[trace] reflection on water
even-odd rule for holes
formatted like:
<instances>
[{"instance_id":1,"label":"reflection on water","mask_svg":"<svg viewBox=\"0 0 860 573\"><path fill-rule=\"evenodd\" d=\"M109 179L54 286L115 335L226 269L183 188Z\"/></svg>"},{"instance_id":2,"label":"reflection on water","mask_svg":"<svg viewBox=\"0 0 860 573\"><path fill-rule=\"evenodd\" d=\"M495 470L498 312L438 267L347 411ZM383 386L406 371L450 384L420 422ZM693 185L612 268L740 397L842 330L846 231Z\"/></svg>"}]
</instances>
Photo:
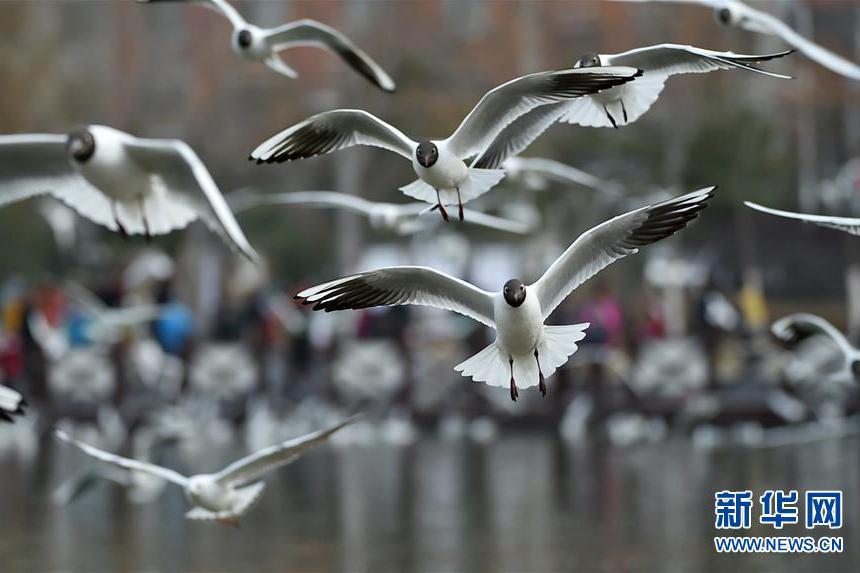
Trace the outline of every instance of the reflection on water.
<instances>
[{"instance_id":1,"label":"reflection on water","mask_svg":"<svg viewBox=\"0 0 860 573\"><path fill-rule=\"evenodd\" d=\"M103 483L67 508L55 508L50 501L50 491L64 477L91 462L50 442L29 462L10 454L0 460L0 570L9 571L660 571L858 571L857 485L860 481L860 439L850 438L765 450L697 450L681 439L654 446L610 449L598 446L571 448L548 433L516 433L484 446L426 436L407 448L389 446L322 448L268 478L268 491L261 505L246 516L239 529L184 520L187 506L178 488L170 488L155 504L130 506L121 490ZM751 489L757 496L765 489L844 489L845 493L844 556L717 556L713 549L713 492L722 489ZM238 447L207 453L207 463L186 463L172 450L160 461L184 471L207 471L243 452ZM806 535L806 529L787 526L783 535ZM775 534L769 527L758 527L751 534Z\"/></svg>"}]
</instances>

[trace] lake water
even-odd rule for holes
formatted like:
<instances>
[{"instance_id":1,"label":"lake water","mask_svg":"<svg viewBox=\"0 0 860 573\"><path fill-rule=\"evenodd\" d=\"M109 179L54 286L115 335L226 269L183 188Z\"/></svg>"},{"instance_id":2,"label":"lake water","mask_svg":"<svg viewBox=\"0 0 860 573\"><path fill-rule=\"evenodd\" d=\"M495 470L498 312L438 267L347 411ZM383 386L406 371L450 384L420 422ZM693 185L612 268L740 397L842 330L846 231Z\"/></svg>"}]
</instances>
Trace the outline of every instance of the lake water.
<instances>
[{"instance_id":1,"label":"lake water","mask_svg":"<svg viewBox=\"0 0 860 573\"><path fill-rule=\"evenodd\" d=\"M72 505L61 509L50 502L50 491L64 477L90 463L79 454L49 443L27 462L10 453L0 455L0 571L239 571L348 572L421 571L860 571L857 485L860 481L860 439L844 438L762 450L742 448L700 450L681 437L656 445L613 448L605 445L569 446L547 431L505 433L488 446L424 436L411 446L324 447L270 476L264 501L243 519L240 528L185 521L186 502L178 488L170 487L158 501L140 507L127 502L123 491L105 483L88 492ZM766 489L832 489L845 490L845 526L835 534L844 536L846 550L842 555L724 556L714 552L714 491L725 489L751 489L756 497ZM205 461L190 463L172 450L163 462L183 471L210 471L245 451L238 446L206 451ZM802 526L787 526L780 535L807 535ZM758 525L749 535L775 535L775 529Z\"/></svg>"}]
</instances>

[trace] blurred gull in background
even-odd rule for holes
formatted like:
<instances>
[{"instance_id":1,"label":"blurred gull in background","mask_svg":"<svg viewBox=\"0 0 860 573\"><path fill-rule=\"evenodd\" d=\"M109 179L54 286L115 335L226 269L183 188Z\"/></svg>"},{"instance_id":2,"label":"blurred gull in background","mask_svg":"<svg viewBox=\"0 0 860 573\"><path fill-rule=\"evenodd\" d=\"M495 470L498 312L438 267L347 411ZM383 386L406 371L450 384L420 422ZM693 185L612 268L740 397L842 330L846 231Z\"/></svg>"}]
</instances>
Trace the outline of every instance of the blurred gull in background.
<instances>
[{"instance_id":1,"label":"blurred gull in background","mask_svg":"<svg viewBox=\"0 0 860 573\"><path fill-rule=\"evenodd\" d=\"M790 212L767 207L748 201L744 201L745 205L758 211L781 217L798 220L815 224L822 227L843 231L853 235L860 235L860 218L839 217L818 215Z\"/></svg>"},{"instance_id":2,"label":"blurred gull in background","mask_svg":"<svg viewBox=\"0 0 860 573\"><path fill-rule=\"evenodd\" d=\"M257 257L204 164L188 145L178 140L142 139L105 126L91 125L74 130L67 135L43 134L0 135L0 206L44 194L53 195L84 217L122 234L162 235L183 227L200 218L229 245L251 259Z\"/></svg>"},{"instance_id":3,"label":"blurred gull in background","mask_svg":"<svg viewBox=\"0 0 860 573\"><path fill-rule=\"evenodd\" d=\"M225 0L137 0L146 3L159 3L167 1L176 1L200 4L225 16L232 23L231 47L236 54L248 60L260 62L277 72L290 78L297 78L299 74L281 59L279 52L295 47L310 46L329 50L341 57L344 62L383 91L390 92L395 91L395 84L385 71L371 58L348 38L337 30L314 20L305 19L288 23L272 28L262 28L249 23Z\"/></svg>"}]
</instances>

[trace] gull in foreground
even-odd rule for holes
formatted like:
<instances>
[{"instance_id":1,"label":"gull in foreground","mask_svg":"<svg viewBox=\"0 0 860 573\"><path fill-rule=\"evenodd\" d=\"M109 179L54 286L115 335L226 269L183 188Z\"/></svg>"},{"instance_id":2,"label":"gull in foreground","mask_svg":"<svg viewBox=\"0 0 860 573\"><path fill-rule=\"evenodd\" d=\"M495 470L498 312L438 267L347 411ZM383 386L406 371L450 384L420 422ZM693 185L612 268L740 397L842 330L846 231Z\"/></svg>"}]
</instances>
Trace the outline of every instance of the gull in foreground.
<instances>
[{"instance_id":1,"label":"gull in foreground","mask_svg":"<svg viewBox=\"0 0 860 573\"><path fill-rule=\"evenodd\" d=\"M429 212L426 203L395 204L391 203L370 201L354 195L325 191L309 191L288 193L228 196L228 201L236 214L248 209L260 206L287 205L297 205L318 208L329 208L346 210L365 216L374 229L392 232L402 235L410 235L429 228L431 224L428 218ZM529 232L533 226L521 222L502 218L469 209L464 209L465 223L523 235Z\"/></svg>"},{"instance_id":2,"label":"gull in foreground","mask_svg":"<svg viewBox=\"0 0 860 573\"><path fill-rule=\"evenodd\" d=\"M840 369L829 376L829 380L834 383L851 386L856 385L860 374L860 351L852 345L842 333L826 320L816 315L805 313L797 313L785 317L773 323L770 331L779 339L785 341L792 341L798 329L812 330L830 337L837 346L843 356L844 361Z\"/></svg>"},{"instance_id":3,"label":"gull in foreground","mask_svg":"<svg viewBox=\"0 0 860 573\"><path fill-rule=\"evenodd\" d=\"M443 219L449 219L445 206L456 203L459 207L459 218L463 219L463 203L480 196L500 181L504 174L502 169L467 166L465 160L480 153L488 147L505 148L527 134L510 126L519 117L534 109L601 91L629 81L640 73L638 69L627 67L605 67L541 72L517 78L487 92L448 139L415 141L393 126L365 111L346 109L334 110L315 115L274 135L251 152L250 159L260 163L282 162L312 157L358 145L375 146L397 153L410 161L419 179L400 189L406 195L438 206ZM538 135L528 135L530 142Z\"/></svg>"},{"instance_id":4,"label":"gull in foreground","mask_svg":"<svg viewBox=\"0 0 860 573\"><path fill-rule=\"evenodd\" d=\"M25 406L27 405L20 393L4 385L0 385L0 421L5 422L14 422L13 415L23 415Z\"/></svg>"},{"instance_id":5,"label":"gull in foreground","mask_svg":"<svg viewBox=\"0 0 860 573\"><path fill-rule=\"evenodd\" d=\"M332 281L302 291L295 297L305 304L314 304L313 309L328 311L408 304L431 306L454 311L474 319L496 330L496 342L454 368L465 375L493 386L509 386L511 400L518 398L517 379L523 388L538 385L542 395L546 394L545 380L576 351L578 342L584 338L588 323L563 326L548 326L543 323L558 305L577 287L616 260L637 252L639 248L667 237L684 227L706 206L716 187L709 187L660 203L638 209L612 219L584 233L554 262L539 280L528 286L516 278L507 281L499 293L484 291L468 283L426 267L390 267L357 274Z\"/></svg>"},{"instance_id":6,"label":"gull in foreground","mask_svg":"<svg viewBox=\"0 0 860 573\"><path fill-rule=\"evenodd\" d=\"M315 432L262 449L229 465L217 473L195 475L186 477L173 470L153 464L127 458L109 453L74 439L60 430L55 431L56 437L75 446L93 458L132 472L141 472L162 478L183 488L186 498L194 507L185 514L186 518L193 520L205 520L237 525L239 519L259 502L265 490L265 483L257 480L267 473L295 460L307 450L325 441L334 433L353 421L353 417L327 429Z\"/></svg>"},{"instance_id":7,"label":"gull in foreground","mask_svg":"<svg viewBox=\"0 0 860 573\"><path fill-rule=\"evenodd\" d=\"M273 28L262 28L249 23L225 0L137 0L146 3L173 1L182 1L200 4L225 16L230 22L233 28L231 40L231 47L236 54L245 59L262 63L278 73L293 79L298 77L297 72L287 65L280 56L279 52L296 47L308 46L326 49L336 54L348 65L384 92L395 92L395 84L386 72L369 56L342 33L329 26L313 20L305 19L287 23Z\"/></svg>"},{"instance_id":8,"label":"gull in foreground","mask_svg":"<svg viewBox=\"0 0 860 573\"><path fill-rule=\"evenodd\" d=\"M802 36L784 22L769 13L753 8L738 0L655 0L667 2L695 4L712 8L717 21L723 25L735 27L748 31L776 36L803 53L811 59L834 72L855 80L860 80L860 66L836 54L814 42ZM628 1L656 1L654 0L624 0Z\"/></svg>"},{"instance_id":9,"label":"gull in foreground","mask_svg":"<svg viewBox=\"0 0 860 573\"><path fill-rule=\"evenodd\" d=\"M109 127L90 124L67 134L21 134L0 136L0 206L40 195L52 195L84 217L122 234L162 235L183 227L200 218L229 245L254 261L257 257L204 164L188 145L178 140L142 139Z\"/></svg>"},{"instance_id":10,"label":"gull in foreground","mask_svg":"<svg viewBox=\"0 0 860 573\"><path fill-rule=\"evenodd\" d=\"M744 201L745 205L758 211L778 216L816 224L822 227L839 230L846 232L853 235L860 235L860 218L853 218L828 216L807 214L785 211L766 207L749 201Z\"/></svg>"},{"instance_id":11,"label":"gull in foreground","mask_svg":"<svg viewBox=\"0 0 860 573\"><path fill-rule=\"evenodd\" d=\"M772 54L747 55L709 50L693 46L673 44L659 44L615 54L584 54L574 65L575 69L606 66L628 66L641 69L643 74L630 83L596 94L581 98L570 103L561 118L562 122L592 127L617 127L634 122L646 112L656 101L670 76L681 74L704 73L724 69L741 69L777 78L790 79L789 76L759 69L754 64L789 55L793 50Z\"/></svg>"}]
</instances>

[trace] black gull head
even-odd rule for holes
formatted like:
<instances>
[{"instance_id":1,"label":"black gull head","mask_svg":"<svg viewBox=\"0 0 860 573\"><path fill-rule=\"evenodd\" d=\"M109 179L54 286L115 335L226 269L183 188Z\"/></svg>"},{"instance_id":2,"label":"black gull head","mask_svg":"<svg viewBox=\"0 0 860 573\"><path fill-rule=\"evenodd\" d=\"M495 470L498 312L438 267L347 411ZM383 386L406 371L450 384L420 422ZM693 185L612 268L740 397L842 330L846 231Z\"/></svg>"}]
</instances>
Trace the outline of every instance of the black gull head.
<instances>
[{"instance_id":1,"label":"black gull head","mask_svg":"<svg viewBox=\"0 0 860 573\"><path fill-rule=\"evenodd\" d=\"M435 164L438 159L438 148L432 141L421 141L416 149L416 158L419 164L425 168L429 168Z\"/></svg>"},{"instance_id":2,"label":"black gull head","mask_svg":"<svg viewBox=\"0 0 860 573\"><path fill-rule=\"evenodd\" d=\"M505 284L503 288L503 295L505 300L510 306L515 308L521 306L526 297L526 292L525 285L518 279L510 279Z\"/></svg>"},{"instance_id":3,"label":"black gull head","mask_svg":"<svg viewBox=\"0 0 860 573\"><path fill-rule=\"evenodd\" d=\"M581 68L598 67L602 65L598 54L592 53L585 53L578 59L574 65L574 68Z\"/></svg>"},{"instance_id":4,"label":"black gull head","mask_svg":"<svg viewBox=\"0 0 860 573\"><path fill-rule=\"evenodd\" d=\"M85 163L91 158L95 151L96 147L96 142L91 132L84 128L74 130L68 134L66 146L67 152L73 160L79 163Z\"/></svg>"}]
</instances>

